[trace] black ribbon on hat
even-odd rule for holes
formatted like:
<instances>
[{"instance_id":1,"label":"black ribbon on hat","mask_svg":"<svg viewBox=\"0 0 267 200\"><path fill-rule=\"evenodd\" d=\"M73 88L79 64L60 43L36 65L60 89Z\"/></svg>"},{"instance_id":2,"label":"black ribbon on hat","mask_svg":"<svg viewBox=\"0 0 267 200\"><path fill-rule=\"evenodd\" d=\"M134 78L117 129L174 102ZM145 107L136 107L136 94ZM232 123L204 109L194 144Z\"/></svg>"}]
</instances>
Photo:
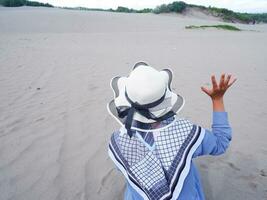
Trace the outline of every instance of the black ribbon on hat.
<instances>
[{"instance_id":1,"label":"black ribbon on hat","mask_svg":"<svg viewBox=\"0 0 267 200\"><path fill-rule=\"evenodd\" d=\"M123 117L127 116L125 124L125 128L127 129L127 134L132 138L131 127L133 119L134 112L137 112L149 119L157 120L158 121L166 119L174 115L175 113L172 111L170 111L164 115L160 117L157 117L150 112L149 109L158 105L164 101L166 93L166 89L163 96L159 99L151 103L145 104L142 105L137 102L133 102L129 97L125 88L125 94L126 98L131 105L132 106L125 109L126 110L121 110L117 108L118 114L118 116L121 118L125 118Z\"/></svg>"}]
</instances>

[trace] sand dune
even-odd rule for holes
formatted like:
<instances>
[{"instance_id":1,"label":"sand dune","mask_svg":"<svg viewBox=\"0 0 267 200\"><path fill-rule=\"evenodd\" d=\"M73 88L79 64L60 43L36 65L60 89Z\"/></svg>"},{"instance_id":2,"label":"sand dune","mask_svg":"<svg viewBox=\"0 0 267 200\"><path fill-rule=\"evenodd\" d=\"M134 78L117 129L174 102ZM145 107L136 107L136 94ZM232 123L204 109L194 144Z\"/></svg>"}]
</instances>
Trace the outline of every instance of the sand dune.
<instances>
[{"instance_id":1,"label":"sand dune","mask_svg":"<svg viewBox=\"0 0 267 200\"><path fill-rule=\"evenodd\" d=\"M234 32L219 30L185 30L186 25L198 25L220 23L209 19L198 19L191 17L179 17L175 15L132 14L101 12L87 12L58 9L21 7L23 8L0 8L0 181L0 200L73 200L122 199L124 190L124 180L107 155L107 147L110 135L119 126L107 113L106 104L113 96L108 82L114 75L126 75L135 61L144 60L159 69L171 67L175 75L173 83L174 89L185 97L186 103L181 115L204 127L209 128L211 121L211 109L210 100L200 90L200 86L207 84L212 73L218 75L222 72L233 73L239 80L226 96L226 106L233 129L233 142L225 155L216 157L203 157L195 161L199 167L207 199L212 200L236 200L267 199L267 148L266 144L267 122L267 79L266 74L267 54L267 25L236 25L240 28L253 31Z\"/></svg>"}]
</instances>

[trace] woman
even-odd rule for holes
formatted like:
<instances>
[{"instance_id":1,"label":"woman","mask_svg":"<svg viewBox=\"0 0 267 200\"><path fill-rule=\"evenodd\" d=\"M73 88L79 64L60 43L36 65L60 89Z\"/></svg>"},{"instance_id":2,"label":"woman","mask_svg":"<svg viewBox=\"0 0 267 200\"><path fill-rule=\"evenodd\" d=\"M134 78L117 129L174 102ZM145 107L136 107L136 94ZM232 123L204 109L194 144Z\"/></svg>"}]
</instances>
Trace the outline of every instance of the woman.
<instances>
[{"instance_id":1,"label":"woman","mask_svg":"<svg viewBox=\"0 0 267 200\"><path fill-rule=\"evenodd\" d=\"M192 159L202 155L219 155L225 152L231 140L231 128L228 122L228 117L224 107L223 98L224 94L227 90L237 79L231 80L231 75L221 75L220 83L216 83L215 76L211 76L212 84L211 90L201 86L202 91L209 95L212 101L213 109L213 122L211 131L195 124L186 119L177 117L177 113L180 111L184 104L184 98L180 95L174 93L171 89L172 73L170 69L165 69L158 71L144 62L138 62L133 68L129 76L125 77L114 77L111 82L111 86L114 92L114 98L108 105L108 112L120 123L121 128L112 134L109 145L109 155L117 167L123 174L126 179L127 183L124 199L131 200L151 199L156 200L165 199L194 200L198 199L202 200L205 199L198 173Z\"/></svg>"}]
</instances>

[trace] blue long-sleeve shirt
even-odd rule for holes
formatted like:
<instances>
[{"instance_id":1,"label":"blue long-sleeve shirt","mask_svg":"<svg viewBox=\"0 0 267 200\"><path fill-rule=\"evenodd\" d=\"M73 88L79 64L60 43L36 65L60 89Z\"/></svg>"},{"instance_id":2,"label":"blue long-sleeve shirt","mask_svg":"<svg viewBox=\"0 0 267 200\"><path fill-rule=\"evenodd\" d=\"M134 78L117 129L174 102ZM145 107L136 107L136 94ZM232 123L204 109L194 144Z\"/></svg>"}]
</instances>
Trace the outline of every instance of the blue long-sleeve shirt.
<instances>
[{"instance_id":1,"label":"blue long-sleeve shirt","mask_svg":"<svg viewBox=\"0 0 267 200\"><path fill-rule=\"evenodd\" d=\"M224 153L229 145L232 137L232 133L231 128L228 121L228 116L227 112L213 112L212 131L205 129L205 136L200 145L193 154L193 158L204 155L219 155ZM204 200L205 198L201 183L197 169L193 162L191 160L191 167L189 172L184 182L183 187L179 196L178 200ZM131 186L127 181L127 186L125 191L124 198L126 200L141 200L143 199Z\"/></svg>"}]
</instances>

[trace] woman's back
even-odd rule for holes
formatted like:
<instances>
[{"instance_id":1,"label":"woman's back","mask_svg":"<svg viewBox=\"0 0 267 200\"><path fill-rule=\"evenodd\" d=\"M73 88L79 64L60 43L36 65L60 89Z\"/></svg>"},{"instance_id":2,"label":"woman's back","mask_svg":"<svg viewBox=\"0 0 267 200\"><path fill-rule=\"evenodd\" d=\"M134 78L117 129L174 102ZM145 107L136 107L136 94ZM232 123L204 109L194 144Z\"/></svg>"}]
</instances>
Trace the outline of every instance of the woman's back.
<instances>
[{"instance_id":1,"label":"woman's back","mask_svg":"<svg viewBox=\"0 0 267 200\"><path fill-rule=\"evenodd\" d=\"M228 122L228 117L226 112L214 112L213 115L212 131L204 129L205 133L203 139L197 148L194 152L191 158L187 156L188 161L190 158L190 164L187 165L188 174L184 174L185 178L180 192L179 197L173 197L173 199L189 200L194 200L198 199L203 200L205 199L200 178L199 173L195 165L194 166L193 158L204 155L219 155L225 152L232 138L231 134L231 128ZM126 190L124 195L125 197L124 199L130 200L133 199L135 200L144 199L140 194L136 192L127 180L127 185ZM192 125L188 120L182 119L178 119L178 122L185 122ZM166 149L170 148L166 143L164 145ZM180 127L174 124L173 123L173 127L179 128ZM183 130L185 130L186 125L183 125ZM167 127L167 129L172 130L172 127ZM177 145L182 142L182 140L177 143ZM154 149L158 149L156 145ZM164 167L164 163L162 168L167 169ZM175 144L174 139L172 143ZM165 166L168 166L166 162ZM167 123L162 123L165 125Z\"/></svg>"},{"instance_id":2,"label":"woman's back","mask_svg":"<svg viewBox=\"0 0 267 200\"><path fill-rule=\"evenodd\" d=\"M230 82L231 76L222 75L219 85L212 75L212 89L202 88L203 91L211 97L213 105L213 122L211 131L191 122L186 119L179 119L176 114L184 106L184 98L181 96L172 92L170 84L172 79L172 72L168 69L158 71L149 66L145 62L140 62L134 66L130 76L126 77L114 77L110 83L114 92L114 99L108 105L108 109L111 115L121 124L121 128L112 134L109 145L109 155L117 167L123 174L127 181L127 188L125 194L125 199L150 199L154 200L167 199L179 200L200 199L204 199L204 195L202 189L198 173L193 163L192 159L198 156L205 155L218 155L225 152L231 140L231 128L228 122L228 114L224 111L223 96L226 90L233 84L235 80Z\"/></svg>"}]
</instances>

